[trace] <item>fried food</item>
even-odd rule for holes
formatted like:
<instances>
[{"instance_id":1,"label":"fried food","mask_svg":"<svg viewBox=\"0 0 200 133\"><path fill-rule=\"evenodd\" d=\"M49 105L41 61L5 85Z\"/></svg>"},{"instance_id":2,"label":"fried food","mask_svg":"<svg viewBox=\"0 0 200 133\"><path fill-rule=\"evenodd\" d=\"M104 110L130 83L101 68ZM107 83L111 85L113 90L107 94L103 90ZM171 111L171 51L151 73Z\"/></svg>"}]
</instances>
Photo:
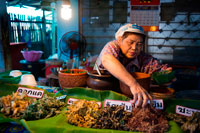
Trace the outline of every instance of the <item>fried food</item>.
<instances>
[{"instance_id":1,"label":"fried food","mask_svg":"<svg viewBox=\"0 0 200 133\"><path fill-rule=\"evenodd\" d=\"M23 92L22 95L18 95L20 94L17 92L16 93L12 93L11 95L4 96L0 98L0 103L2 104L0 104L2 108L1 107L1 112L7 116L11 118L17 119L21 117L22 116L24 112L31 103L37 99L28 98L26 92Z\"/></svg>"},{"instance_id":2,"label":"fried food","mask_svg":"<svg viewBox=\"0 0 200 133\"><path fill-rule=\"evenodd\" d=\"M90 127L95 123L96 123L97 118L99 114L99 104L98 106L97 102L93 101L79 100L80 101L75 101L74 103L69 106L68 105L68 110L66 111L67 121L71 124L81 127L85 127L89 128Z\"/></svg>"}]
</instances>

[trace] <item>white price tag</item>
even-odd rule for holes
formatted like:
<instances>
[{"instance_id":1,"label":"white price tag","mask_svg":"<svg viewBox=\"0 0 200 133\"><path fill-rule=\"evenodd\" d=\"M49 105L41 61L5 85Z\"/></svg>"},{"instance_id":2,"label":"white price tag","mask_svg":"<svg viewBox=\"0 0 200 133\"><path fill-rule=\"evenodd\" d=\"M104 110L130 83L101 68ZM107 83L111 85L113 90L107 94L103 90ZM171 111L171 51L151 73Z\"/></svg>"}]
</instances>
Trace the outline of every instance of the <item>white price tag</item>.
<instances>
[{"instance_id":1,"label":"white price tag","mask_svg":"<svg viewBox=\"0 0 200 133\"><path fill-rule=\"evenodd\" d=\"M68 105L72 104L74 104L72 103L79 100L80 99L70 98L69 98L67 102L67 104L70 104Z\"/></svg>"},{"instance_id":2,"label":"white price tag","mask_svg":"<svg viewBox=\"0 0 200 133\"><path fill-rule=\"evenodd\" d=\"M63 96L56 97L57 100L65 99L67 95L63 95Z\"/></svg>"},{"instance_id":3,"label":"white price tag","mask_svg":"<svg viewBox=\"0 0 200 133\"><path fill-rule=\"evenodd\" d=\"M154 99L152 100L153 104L153 107L157 109L163 110L164 108L164 104L163 99Z\"/></svg>"},{"instance_id":4,"label":"white price tag","mask_svg":"<svg viewBox=\"0 0 200 133\"><path fill-rule=\"evenodd\" d=\"M175 110L177 114L183 115L186 116L192 116L193 112L200 112L200 110L190 108L178 105L176 105L176 110Z\"/></svg>"},{"instance_id":5,"label":"white price tag","mask_svg":"<svg viewBox=\"0 0 200 133\"><path fill-rule=\"evenodd\" d=\"M153 107L157 109L162 109L160 110L164 109L164 104L163 99L154 99L152 100L153 104ZM130 100L131 103L133 103L133 100ZM150 105L150 100L148 102ZM134 104L137 104L137 100L136 103Z\"/></svg>"},{"instance_id":6,"label":"white price tag","mask_svg":"<svg viewBox=\"0 0 200 133\"><path fill-rule=\"evenodd\" d=\"M67 102L67 104L70 104L68 105L72 104L74 104L72 103L81 99L69 98ZM101 106L101 102L96 102L99 106L100 108Z\"/></svg>"},{"instance_id":7,"label":"white price tag","mask_svg":"<svg viewBox=\"0 0 200 133\"><path fill-rule=\"evenodd\" d=\"M112 100L108 99L107 98L104 102L104 108L106 106L110 106L114 105L123 106L124 105L125 106L125 110L129 112L132 112L132 103L128 101Z\"/></svg>"},{"instance_id":8,"label":"white price tag","mask_svg":"<svg viewBox=\"0 0 200 133\"><path fill-rule=\"evenodd\" d=\"M23 92L24 90L26 92L28 97L38 98L42 98L44 93L44 90L30 89L32 88L19 87L17 90L17 91L19 94L20 96Z\"/></svg>"}]
</instances>

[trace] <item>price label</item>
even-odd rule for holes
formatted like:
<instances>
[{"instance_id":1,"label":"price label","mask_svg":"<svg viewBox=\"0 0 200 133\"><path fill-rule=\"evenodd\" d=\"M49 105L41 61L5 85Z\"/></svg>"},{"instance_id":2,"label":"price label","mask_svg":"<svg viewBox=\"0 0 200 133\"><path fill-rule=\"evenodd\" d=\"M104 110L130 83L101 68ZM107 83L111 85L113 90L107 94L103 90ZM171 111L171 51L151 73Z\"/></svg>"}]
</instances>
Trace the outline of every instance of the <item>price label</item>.
<instances>
[{"instance_id":1,"label":"price label","mask_svg":"<svg viewBox=\"0 0 200 133\"><path fill-rule=\"evenodd\" d=\"M74 103L74 102L79 100L81 99L69 98L67 102L68 105L69 103L69 105ZM101 106L101 102L96 102L99 106L100 108Z\"/></svg>"},{"instance_id":2,"label":"price label","mask_svg":"<svg viewBox=\"0 0 200 133\"><path fill-rule=\"evenodd\" d=\"M157 109L162 109L160 110L164 109L164 104L163 99L154 99L152 100L153 104L153 107ZM130 100L131 103L133 103L133 100ZM150 105L150 100L148 102ZM137 104L137 100L136 103L134 104Z\"/></svg>"},{"instance_id":3,"label":"price label","mask_svg":"<svg viewBox=\"0 0 200 133\"><path fill-rule=\"evenodd\" d=\"M153 107L157 109L163 110L164 108L164 104L163 99L154 99L152 100L153 104Z\"/></svg>"},{"instance_id":4,"label":"price label","mask_svg":"<svg viewBox=\"0 0 200 133\"><path fill-rule=\"evenodd\" d=\"M191 115L195 112L200 112L200 110L190 108L178 105L176 105L176 110L175 110L177 114L183 115L186 116L193 116Z\"/></svg>"},{"instance_id":5,"label":"price label","mask_svg":"<svg viewBox=\"0 0 200 133\"><path fill-rule=\"evenodd\" d=\"M63 95L63 96L56 97L57 100L61 100L66 98L67 95Z\"/></svg>"},{"instance_id":6,"label":"price label","mask_svg":"<svg viewBox=\"0 0 200 133\"><path fill-rule=\"evenodd\" d=\"M19 87L17 90L17 93L18 91L19 95L23 95L21 94L25 91L28 97L38 98L42 98L44 93L44 90L30 89L32 88Z\"/></svg>"},{"instance_id":7,"label":"price label","mask_svg":"<svg viewBox=\"0 0 200 133\"><path fill-rule=\"evenodd\" d=\"M132 103L130 101L126 101L114 100L106 99L104 102L104 107L107 106L111 106L116 105L121 106L125 106L125 109L123 109L129 112L132 112Z\"/></svg>"}]
</instances>

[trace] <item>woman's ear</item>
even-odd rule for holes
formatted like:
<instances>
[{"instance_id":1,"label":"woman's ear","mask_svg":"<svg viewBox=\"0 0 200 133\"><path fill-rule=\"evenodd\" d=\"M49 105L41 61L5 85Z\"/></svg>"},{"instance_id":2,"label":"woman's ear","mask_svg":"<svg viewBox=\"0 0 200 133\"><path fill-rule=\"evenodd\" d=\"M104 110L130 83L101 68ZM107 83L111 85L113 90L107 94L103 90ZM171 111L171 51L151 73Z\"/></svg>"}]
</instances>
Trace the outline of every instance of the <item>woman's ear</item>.
<instances>
[{"instance_id":1,"label":"woman's ear","mask_svg":"<svg viewBox=\"0 0 200 133\"><path fill-rule=\"evenodd\" d=\"M121 36L117 38L117 41L120 45L122 42L122 36Z\"/></svg>"}]
</instances>

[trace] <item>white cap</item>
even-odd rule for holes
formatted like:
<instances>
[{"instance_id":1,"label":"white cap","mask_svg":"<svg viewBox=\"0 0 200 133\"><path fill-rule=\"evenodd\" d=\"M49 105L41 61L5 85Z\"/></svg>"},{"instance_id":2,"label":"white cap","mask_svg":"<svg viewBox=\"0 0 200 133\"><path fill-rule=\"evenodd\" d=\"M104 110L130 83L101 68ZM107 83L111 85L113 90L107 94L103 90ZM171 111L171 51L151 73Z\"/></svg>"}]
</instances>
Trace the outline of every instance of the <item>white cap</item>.
<instances>
[{"instance_id":1,"label":"white cap","mask_svg":"<svg viewBox=\"0 0 200 133\"><path fill-rule=\"evenodd\" d=\"M141 34L145 36L144 31L144 29L140 26L139 26L136 24L129 24L131 23L124 25L119 28L115 35L115 37L116 39L121 36L124 36L122 35L126 32L131 32Z\"/></svg>"}]
</instances>

